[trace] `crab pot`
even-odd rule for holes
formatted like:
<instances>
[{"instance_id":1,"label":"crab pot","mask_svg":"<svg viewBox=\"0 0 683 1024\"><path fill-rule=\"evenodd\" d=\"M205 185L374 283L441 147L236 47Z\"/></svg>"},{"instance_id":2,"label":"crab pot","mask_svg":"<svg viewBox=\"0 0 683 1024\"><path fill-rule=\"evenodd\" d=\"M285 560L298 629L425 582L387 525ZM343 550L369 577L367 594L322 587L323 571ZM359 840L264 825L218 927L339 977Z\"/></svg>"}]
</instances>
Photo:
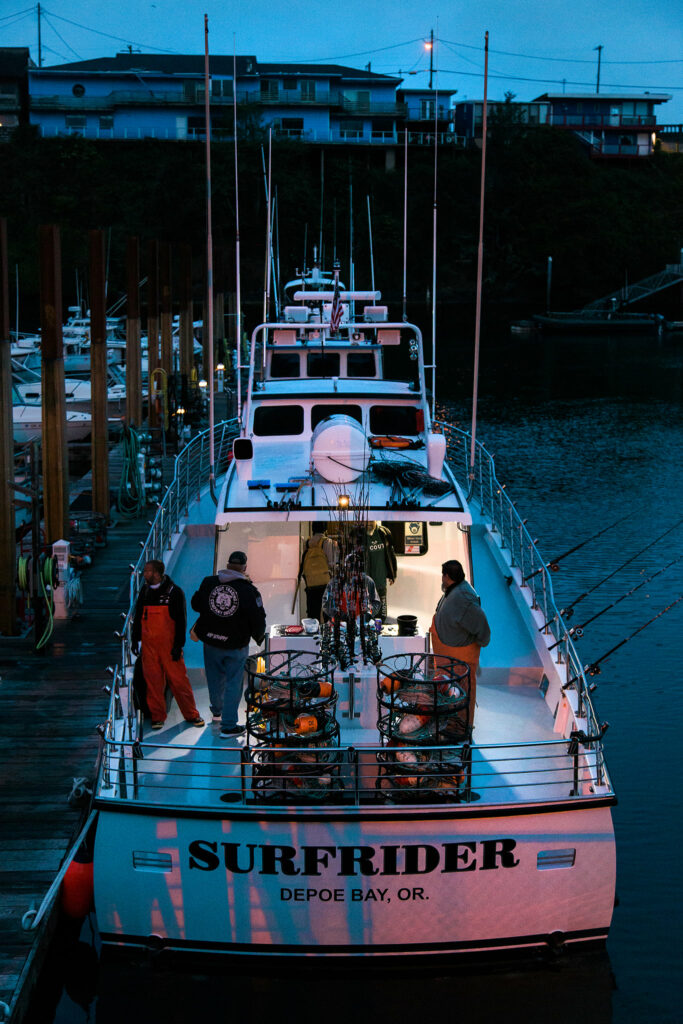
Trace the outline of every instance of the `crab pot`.
<instances>
[{"instance_id":1,"label":"crab pot","mask_svg":"<svg viewBox=\"0 0 683 1024\"><path fill-rule=\"evenodd\" d=\"M335 729L325 738L321 738L293 747L284 742L275 743L270 748L258 747L249 751L251 766L251 788L255 799L273 802L320 803L338 803L343 800L344 784L342 777L343 754L338 748L338 724L334 722Z\"/></svg>"},{"instance_id":2,"label":"crab pot","mask_svg":"<svg viewBox=\"0 0 683 1024\"><path fill-rule=\"evenodd\" d=\"M333 672L307 651L279 651L247 659L247 744L252 765L252 791L264 800L278 798L323 800L343 787L340 777L339 725L336 719L337 694L334 687Z\"/></svg>"},{"instance_id":3,"label":"crab pot","mask_svg":"<svg viewBox=\"0 0 683 1024\"><path fill-rule=\"evenodd\" d=\"M377 754L379 769L375 788L381 796L394 802L412 803L419 802L458 801L469 798L470 768L470 749L467 743L454 747L423 747L409 746L397 740L390 740L385 749Z\"/></svg>"}]
</instances>

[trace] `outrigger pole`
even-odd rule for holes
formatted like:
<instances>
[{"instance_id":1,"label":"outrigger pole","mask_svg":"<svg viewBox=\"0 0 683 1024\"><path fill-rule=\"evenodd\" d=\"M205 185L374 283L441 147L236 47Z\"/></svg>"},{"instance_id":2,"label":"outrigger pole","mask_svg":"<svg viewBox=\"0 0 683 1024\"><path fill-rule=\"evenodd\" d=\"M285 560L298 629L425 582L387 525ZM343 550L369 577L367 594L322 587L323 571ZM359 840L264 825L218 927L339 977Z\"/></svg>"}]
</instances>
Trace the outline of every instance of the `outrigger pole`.
<instances>
[{"instance_id":1,"label":"outrigger pole","mask_svg":"<svg viewBox=\"0 0 683 1024\"><path fill-rule=\"evenodd\" d=\"M433 189L433 256L432 279L432 342L431 367L431 391L432 395L431 410L432 419L435 418L436 355L436 272L437 250L437 179L438 155L438 87L436 88L434 102L434 166Z\"/></svg>"},{"instance_id":2,"label":"outrigger pole","mask_svg":"<svg viewBox=\"0 0 683 1024\"><path fill-rule=\"evenodd\" d=\"M240 236L239 213L238 168L237 142L236 63L236 47L235 36L233 36L233 118L234 152L235 195L236 249L236 394L238 422L241 430L241 372L242 368L241 361L241 296L240 273Z\"/></svg>"},{"instance_id":3,"label":"outrigger pole","mask_svg":"<svg viewBox=\"0 0 683 1024\"><path fill-rule=\"evenodd\" d=\"M487 137L487 89L488 67L488 51L489 35L487 30L485 34L485 60L482 127L482 152L480 190L480 210L477 273L476 308L475 321L475 339L473 385L473 403L469 476L471 493L474 487L474 477L478 391L479 354L480 348L481 303L482 287L483 255L483 240L485 185L486 155Z\"/></svg>"},{"instance_id":4,"label":"outrigger pole","mask_svg":"<svg viewBox=\"0 0 683 1024\"><path fill-rule=\"evenodd\" d=\"M204 68L205 102L206 169L207 213L207 310L208 330L208 356L209 360L208 375L209 407L209 486L213 501L217 505L217 498L215 492L214 451L214 342L213 319L214 315L213 294L213 255L212 224L210 140L211 136L210 113L209 70L208 17L205 13L204 23L205 27L205 57Z\"/></svg>"},{"instance_id":5,"label":"outrigger pole","mask_svg":"<svg viewBox=\"0 0 683 1024\"><path fill-rule=\"evenodd\" d=\"M404 134L404 208L403 231L403 277L402 316L403 322L407 322L407 195L408 173L408 132L406 127Z\"/></svg>"}]
</instances>

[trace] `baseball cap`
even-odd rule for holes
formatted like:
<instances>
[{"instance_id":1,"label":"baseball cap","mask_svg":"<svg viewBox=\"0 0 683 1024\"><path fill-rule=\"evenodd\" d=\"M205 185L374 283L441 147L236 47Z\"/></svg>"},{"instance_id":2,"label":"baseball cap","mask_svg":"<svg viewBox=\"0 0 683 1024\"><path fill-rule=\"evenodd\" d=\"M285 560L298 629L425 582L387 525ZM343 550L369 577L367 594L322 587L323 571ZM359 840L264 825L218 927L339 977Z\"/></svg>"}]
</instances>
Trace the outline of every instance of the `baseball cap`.
<instances>
[{"instance_id":1,"label":"baseball cap","mask_svg":"<svg viewBox=\"0 0 683 1024\"><path fill-rule=\"evenodd\" d=\"M245 553L238 550L229 555L228 564L243 565L247 565L247 557Z\"/></svg>"}]
</instances>

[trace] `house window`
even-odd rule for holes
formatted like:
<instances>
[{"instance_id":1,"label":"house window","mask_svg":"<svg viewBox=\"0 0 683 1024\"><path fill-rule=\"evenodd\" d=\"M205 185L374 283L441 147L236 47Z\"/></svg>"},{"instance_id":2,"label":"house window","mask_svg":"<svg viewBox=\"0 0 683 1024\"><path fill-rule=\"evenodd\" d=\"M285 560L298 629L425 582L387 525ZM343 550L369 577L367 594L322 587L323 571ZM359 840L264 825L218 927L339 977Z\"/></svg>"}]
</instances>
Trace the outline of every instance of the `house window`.
<instances>
[{"instance_id":1,"label":"house window","mask_svg":"<svg viewBox=\"0 0 683 1024\"><path fill-rule=\"evenodd\" d=\"M362 138L363 134L363 121L347 120L342 120L340 123L340 134L342 138L346 138L355 139Z\"/></svg>"},{"instance_id":2,"label":"house window","mask_svg":"<svg viewBox=\"0 0 683 1024\"><path fill-rule=\"evenodd\" d=\"M303 118L282 118L280 127L283 134L293 137L300 137L303 133L303 129L304 125Z\"/></svg>"},{"instance_id":3,"label":"house window","mask_svg":"<svg viewBox=\"0 0 683 1024\"><path fill-rule=\"evenodd\" d=\"M67 115L65 119L65 123L68 134L84 136L87 124L87 120L86 116L80 115Z\"/></svg>"},{"instance_id":4,"label":"house window","mask_svg":"<svg viewBox=\"0 0 683 1024\"><path fill-rule=\"evenodd\" d=\"M75 83L72 88L72 93L75 97L79 98L85 95L85 87L80 83Z\"/></svg>"},{"instance_id":5,"label":"house window","mask_svg":"<svg viewBox=\"0 0 683 1024\"><path fill-rule=\"evenodd\" d=\"M295 77L285 77L283 80L283 89L286 91L294 91L297 89L298 81Z\"/></svg>"},{"instance_id":6,"label":"house window","mask_svg":"<svg viewBox=\"0 0 683 1024\"><path fill-rule=\"evenodd\" d=\"M432 99L428 100L422 99L420 102L420 119L434 119L435 113L435 101Z\"/></svg>"},{"instance_id":7,"label":"house window","mask_svg":"<svg viewBox=\"0 0 683 1024\"><path fill-rule=\"evenodd\" d=\"M260 91L261 99L272 100L277 100L279 97L279 80L260 79Z\"/></svg>"},{"instance_id":8,"label":"house window","mask_svg":"<svg viewBox=\"0 0 683 1024\"><path fill-rule=\"evenodd\" d=\"M112 131L114 126L114 120L113 116L101 116L99 119L99 128L101 132Z\"/></svg>"},{"instance_id":9,"label":"house window","mask_svg":"<svg viewBox=\"0 0 683 1024\"><path fill-rule=\"evenodd\" d=\"M316 85L314 81L301 81L301 100L312 101L316 99Z\"/></svg>"},{"instance_id":10,"label":"house window","mask_svg":"<svg viewBox=\"0 0 683 1024\"><path fill-rule=\"evenodd\" d=\"M358 91L356 101L358 111L369 111L370 107L370 91Z\"/></svg>"},{"instance_id":11,"label":"house window","mask_svg":"<svg viewBox=\"0 0 683 1024\"><path fill-rule=\"evenodd\" d=\"M233 99L233 84L232 79L212 79L211 84L211 96L217 99L222 98L229 99Z\"/></svg>"}]
</instances>

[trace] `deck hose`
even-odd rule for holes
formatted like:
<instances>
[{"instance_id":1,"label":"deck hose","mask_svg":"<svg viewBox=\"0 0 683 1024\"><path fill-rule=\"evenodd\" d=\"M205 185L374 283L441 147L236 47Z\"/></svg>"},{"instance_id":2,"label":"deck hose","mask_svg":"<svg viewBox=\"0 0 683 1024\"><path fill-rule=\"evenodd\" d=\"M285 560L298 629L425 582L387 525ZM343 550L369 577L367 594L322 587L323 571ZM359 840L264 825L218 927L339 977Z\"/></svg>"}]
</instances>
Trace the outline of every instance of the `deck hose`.
<instances>
[{"instance_id":1,"label":"deck hose","mask_svg":"<svg viewBox=\"0 0 683 1024\"><path fill-rule=\"evenodd\" d=\"M135 519L142 514L146 506L146 497L140 471L139 463L140 443L138 435L134 428L124 428L123 443L123 467L118 491L117 506L122 519Z\"/></svg>"},{"instance_id":2,"label":"deck hose","mask_svg":"<svg viewBox=\"0 0 683 1024\"><path fill-rule=\"evenodd\" d=\"M39 650L43 648L53 633L54 623L54 601L53 592L58 582L58 578L56 561L50 556L43 555L40 560L38 576L40 587L47 611L48 619L43 633L36 644L35 649ZM20 589L30 594L31 589L30 580L30 570L31 558L22 555L17 561L17 578Z\"/></svg>"}]
</instances>

